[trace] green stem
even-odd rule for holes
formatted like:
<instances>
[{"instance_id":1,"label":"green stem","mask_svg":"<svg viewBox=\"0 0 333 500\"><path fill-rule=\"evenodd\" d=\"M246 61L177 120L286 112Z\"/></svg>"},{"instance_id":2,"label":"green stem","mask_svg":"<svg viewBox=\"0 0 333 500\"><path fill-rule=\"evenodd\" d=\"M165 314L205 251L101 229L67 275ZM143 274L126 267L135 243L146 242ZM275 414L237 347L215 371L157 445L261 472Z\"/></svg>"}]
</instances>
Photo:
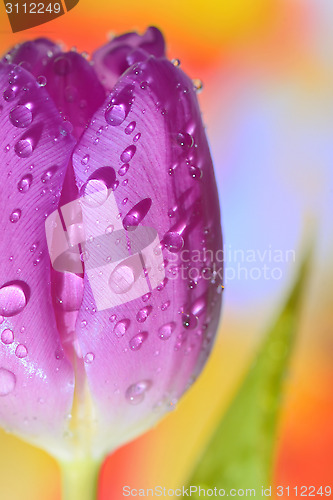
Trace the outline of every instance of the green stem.
<instances>
[{"instance_id":1,"label":"green stem","mask_svg":"<svg viewBox=\"0 0 333 500\"><path fill-rule=\"evenodd\" d=\"M97 494L98 478L101 463L98 461L94 461L90 459L71 462L63 462L60 464L62 479L62 500L98 500Z\"/></svg>"}]
</instances>

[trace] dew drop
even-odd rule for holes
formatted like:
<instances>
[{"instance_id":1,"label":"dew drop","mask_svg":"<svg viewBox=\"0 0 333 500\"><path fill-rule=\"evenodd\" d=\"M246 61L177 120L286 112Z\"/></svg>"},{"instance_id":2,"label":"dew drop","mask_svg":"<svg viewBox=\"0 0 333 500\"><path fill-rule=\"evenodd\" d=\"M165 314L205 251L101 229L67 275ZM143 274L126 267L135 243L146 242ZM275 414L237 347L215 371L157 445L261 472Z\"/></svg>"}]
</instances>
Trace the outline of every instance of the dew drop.
<instances>
[{"instance_id":1,"label":"dew drop","mask_svg":"<svg viewBox=\"0 0 333 500\"><path fill-rule=\"evenodd\" d=\"M160 339L164 340L168 340L171 336L174 330L175 330L176 325L174 322L170 322L163 325L163 326L159 328L158 332L159 336Z\"/></svg>"},{"instance_id":2,"label":"dew drop","mask_svg":"<svg viewBox=\"0 0 333 500\"><path fill-rule=\"evenodd\" d=\"M179 67L181 64L180 60L176 58L175 58L171 60L171 62L175 67Z\"/></svg>"},{"instance_id":3,"label":"dew drop","mask_svg":"<svg viewBox=\"0 0 333 500\"><path fill-rule=\"evenodd\" d=\"M113 315L110 316L109 319L110 322L115 322L117 317L114 313Z\"/></svg>"},{"instance_id":4,"label":"dew drop","mask_svg":"<svg viewBox=\"0 0 333 500\"><path fill-rule=\"evenodd\" d=\"M184 245L184 240L181 235L180 235L176 232L171 231L167 233L166 234L163 239L165 246L170 252L175 253L179 252L183 247Z\"/></svg>"},{"instance_id":5,"label":"dew drop","mask_svg":"<svg viewBox=\"0 0 333 500\"><path fill-rule=\"evenodd\" d=\"M193 314L183 314L182 321L183 327L189 329L194 329L197 327L198 323L198 318Z\"/></svg>"},{"instance_id":6,"label":"dew drop","mask_svg":"<svg viewBox=\"0 0 333 500\"><path fill-rule=\"evenodd\" d=\"M9 219L11 223L16 223L20 220L21 214L21 209L15 209L10 215Z\"/></svg>"},{"instance_id":7,"label":"dew drop","mask_svg":"<svg viewBox=\"0 0 333 500\"><path fill-rule=\"evenodd\" d=\"M5 317L9 317L14 316L19 313L24 309L28 302L30 293L29 287L25 283L20 281L16 281L8 284L4 286L0 289L0 314Z\"/></svg>"},{"instance_id":8,"label":"dew drop","mask_svg":"<svg viewBox=\"0 0 333 500\"><path fill-rule=\"evenodd\" d=\"M183 148L190 148L193 146L194 142L193 138L190 134L182 132L177 135L177 144Z\"/></svg>"},{"instance_id":9,"label":"dew drop","mask_svg":"<svg viewBox=\"0 0 333 500\"><path fill-rule=\"evenodd\" d=\"M129 346L132 351L136 351L140 349L145 341L147 340L148 336L148 332L144 331L145 332L141 332L133 337L132 338L129 342Z\"/></svg>"},{"instance_id":10,"label":"dew drop","mask_svg":"<svg viewBox=\"0 0 333 500\"><path fill-rule=\"evenodd\" d=\"M11 393L15 388L16 382L16 378L13 372L10 371L4 368L0 368L0 396L5 396Z\"/></svg>"},{"instance_id":11,"label":"dew drop","mask_svg":"<svg viewBox=\"0 0 333 500\"><path fill-rule=\"evenodd\" d=\"M203 89L203 83L200 78L196 78L192 80L193 86L196 92L196 93L200 93Z\"/></svg>"},{"instance_id":12,"label":"dew drop","mask_svg":"<svg viewBox=\"0 0 333 500\"><path fill-rule=\"evenodd\" d=\"M14 108L10 113L9 117L11 122L15 127L20 128L25 128L29 126L32 122L32 118L33 119L31 110L26 106L24 105L19 105Z\"/></svg>"},{"instance_id":13,"label":"dew drop","mask_svg":"<svg viewBox=\"0 0 333 500\"><path fill-rule=\"evenodd\" d=\"M82 166L83 165L87 165L89 161L90 157L88 153L87 155L85 155L81 161Z\"/></svg>"},{"instance_id":14,"label":"dew drop","mask_svg":"<svg viewBox=\"0 0 333 500\"><path fill-rule=\"evenodd\" d=\"M95 354L91 352L90 352L86 354L84 358L85 363L90 364L94 361L95 357Z\"/></svg>"},{"instance_id":15,"label":"dew drop","mask_svg":"<svg viewBox=\"0 0 333 500\"><path fill-rule=\"evenodd\" d=\"M147 306L139 310L136 316L137 321L141 323L147 320L147 319L151 313L153 308L151 307L153 306Z\"/></svg>"},{"instance_id":16,"label":"dew drop","mask_svg":"<svg viewBox=\"0 0 333 500\"><path fill-rule=\"evenodd\" d=\"M138 133L138 135L137 133L133 139L133 142L138 142L139 138L140 140L141 134L142 133Z\"/></svg>"},{"instance_id":17,"label":"dew drop","mask_svg":"<svg viewBox=\"0 0 333 500\"><path fill-rule=\"evenodd\" d=\"M13 343L14 339L14 335L13 331L9 329L5 329L1 334L1 340L4 344L8 345L12 343Z\"/></svg>"},{"instance_id":18,"label":"dew drop","mask_svg":"<svg viewBox=\"0 0 333 500\"><path fill-rule=\"evenodd\" d=\"M22 139L16 143L14 148L15 152L18 156L22 158L26 158L32 155L33 151L32 141L29 139Z\"/></svg>"},{"instance_id":19,"label":"dew drop","mask_svg":"<svg viewBox=\"0 0 333 500\"><path fill-rule=\"evenodd\" d=\"M136 122L134 121L133 121L129 123L125 129L125 133L128 135L130 135L134 131L136 126Z\"/></svg>"},{"instance_id":20,"label":"dew drop","mask_svg":"<svg viewBox=\"0 0 333 500\"><path fill-rule=\"evenodd\" d=\"M22 193L26 193L29 189L32 183L33 179L32 175L30 174L28 174L21 178L17 185L18 190Z\"/></svg>"},{"instance_id":21,"label":"dew drop","mask_svg":"<svg viewBox=\"0 0 333 500\"><path fill-rule=\"evenodd\" d=\"M199 167L191 165L190 167L189 165L189 172L190 176L194 179L199 180L201 179L203 174L201 169Z\"/></svg>"},{"instance_id":22,"label":"dew drop","mask_svg":"<svg viewBox=\"0 0 333 500\"><path fill-rule=\"evenodd\" d=\"M152 295L150 292L142 296L142 298L143 302L147 302L151 297Z\"/></svg>"},{"instance_id":23,"label":"dew drop","mask_svg":"<svg viewBox=\"0 0 333 500\"><path fill-rule=\"evenodd\" d=\"M135 281L135 277L133 269L127 265L123 264L119 264L113 271L110 276L109 281L109 285L112 291L117 294L121 294L125 293L129 291L133 285Z\"/></svg>"},{"instance_id":24,"label":"dew drop","mask_svg":"<svg viewBox=\"0 0 333 500\"><path fill-rule=\"evenodd\" d=\"M124 336L130 325L130 320L128 319L123 319L119 321L118 321L115 326L113 332L114 330L115 335L120 338L120 337Z\"/></svg>"},{"instance_id":25,"label":"dew drop","mask_svg":"<svg viewBox=\"0 0 333 500\"><path fill-rule=\"evenodd\" d=\"M16 349L15 354L18 358L22 359L26 357L28 353L27 349L23 344L19 344Z\"/></svg>"},{"instance_id":26,"label":"dew drop","mask_svg":"<svg viewBox=\"0 0 333 500\"><path fill-rule=\"evenodd\" d=\"M133 405L137 405L139 404L144 400L146 392L147 391L151 388L152 384L150 380L143 380L139 382L131 385L126 391L125 396L128 402Z\"/></svg>"},{"instance_id":27,"label":"dew drop","mask_svg":"<svg viewBox=\"0 0 333 500\"><path fill-rule=\"evenodd\" d=\"M123 225L126 230L137 227L141 222L147 214L151 206L152 202L151 198L145 198L138 203L128 212L123 221Z\"/></svg>"},{"instance_id":28,"label":"dew drop","mask_svg":"<svg viewBox=\"0 0 333 500\"><path fill-rule=\"evenodd\" d=\"M124 176L127 172L129 168L129 164L127 163L125 164L123 164L118 171L118 173L120 176Z\"/></svg>"},{"instance_id":29,"label":"dew drop","mask_svg":"<svg viewBox=\"0 0 333 500\"><path fill-rule=\"evenodd\" d=\"M123 151L120 157L120 160L124 163L128 163L133 157L136 151L136 146L132 145L130 145Z\"/></svg>"},{"instance_id":30,"label":"dew drop","mask_svg":"<svg viewBox=\"0 0 333 500\"><path fill-rule=\"evenodd\" d=\"M18 92L18 87L8 87L3 93L3 99L9 102L15 99Z\"/></svg>"},{"instance_id":31,"label":"dew drop","mask_svg":"<svg viewBox=\"0 0 333 500\"><path fill-rule=\"evenodd\" d=\"M106 110L105 115L105 119L108 124L112 126L118 126L123 123L126 117L126 108L124 104L113 104Z\"/></svg>"},{"instance_id":32,"label":"dew drop","mask_svg":"<svg viewBox=\"0 0 333 500\"><path fill-rule=\"evenodd\" d=\"M37 82L40 87L45 87L47 83L47 80L45 76L41 75L37 77Z\"/></svg>"},{"instance_id":33,"label":"dew drop","mask_svg":"<svg viewBox=\"0 0 333 500\"><path fill-rule=\"evenodd\" d=\"M170 305L170 301L169 300L167 301L161 305L161 310L164 311L168 309Z\"/></svg>"}]
</instances>

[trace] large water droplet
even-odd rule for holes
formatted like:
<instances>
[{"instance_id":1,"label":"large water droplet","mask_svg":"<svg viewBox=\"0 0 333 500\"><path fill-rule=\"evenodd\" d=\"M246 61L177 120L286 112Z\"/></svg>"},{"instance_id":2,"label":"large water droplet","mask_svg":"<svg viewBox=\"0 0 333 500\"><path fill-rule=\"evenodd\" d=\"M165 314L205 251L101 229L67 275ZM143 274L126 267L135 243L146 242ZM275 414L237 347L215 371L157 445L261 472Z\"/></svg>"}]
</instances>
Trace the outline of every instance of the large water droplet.
<instances>
[{"instance_id":1,"label":"large water droplet","mask_svg":"<svg viewBox=\"0 0 333 500\"><path fill-rule=\"evenodd\" d=\"M144 399L146 391L150 389L153 383L149 380L143 380L139 382L131 385L126 391L125 396L127 400L130 404L135 405L140 404Z\"/></svg>"},{"instance_id":2,"label":"large water droplet","mask_svg":"<svg viewBox=\"0 0 333 500\"><path fill-rule=\"evenodd\" d=\"M126 118L130 110L133 100L132 89L129 85L112 97L112 98L106 110L105 115L105 119L108 124L112 126L118 126L122 124Z\"/></svg>"},{"instance_id":3,"label":"large water droplet","mask_svg":"<svg viewBox=\"0 0 333 500\"><path fill-rule=\"evenodd\" d=\"M175 322L169 322L160 327L158 331L159 337L163 340L168 340L171 336L176 326Z\"/></svg>"},{"instance_id":4,"label":"large water droplet","mask_svg":"<svg viewBox=\"0 0 333 500\"><path fill-rule=\"evenodd\" d=\"M26 193L29 189L32 183L33 179L32 175L30 174L28 174L21 178L17 185L18 190L22 193Z\"/></svg>"},{"instance_id":5,"label":"large water droplet","mask_svg":"<svg viewBox=\"0 0 333 500\"><path fill-rule=\"evenodd\" d=\"M128 329L130 325L130 320L128 319L123 319L119 321L118 321L115 326L113 330L117 337L121 337L125 334Z\"/></svg>"},{"instance_id":6,"label":"large water droplet","mask_svg":"<svg viewBox=\"0 0 333 500\"><path fill-rule=\"evenodd\" d=\"M33 148L31 140L27 139L22 139L15 144L15 149L14 147L15 152L18 156L22 158L26 158L32 155L33 151Z\"/></svg>"},{"instance_id":7,"label":"large water droplet","mask_svg":"<svg viewBox=\"0 0 333 500\"><path fill-rule=\"evenodd\" d=\"M152 311L152 306L146 306L138 311L136 318L138 322L142 323L143 322L148 318Z\"/></svg>"},{"instance_id":8,"label":"large water droplet","mask_svg":"<svg viewBox=\"0 0 333 500\"><path fill-rule=\"evenodd\" d=\"M14 108L10 113L9 117L11 122L15 127L20 128L25 128L31 124L33 119L31 110L26 106L24 105L19 105Z\"/></svg>"},{"instance_id":9,"label":"large water droplet","mask_svg":"<svg viewBox=\"0 0 333 500\"><path fill-rule=\"evenodd\" d=\"M5 396L11 393L15 388L16 382L16 378L13 372L10 371L4 368L0 368L0 396Z\"/></svg>"},{"instance_id":10,"label":"large water droplet","mask_svg":"<svg viewBox=\"0 0 333 500\"><path fill-rule=\"evenodd\" d=\"M181 235L180 235L176 232L171 231L167 233L166 233L163 239L165 246L170 252L175 253L179 252L183 247L184 245L184 240Z\"/></svg>"},{"instance_id":11,"label":"large water droplet","mask_svg":"<svg viewBox=\"0 0 333 500\"><path fill-rule=\"evenodd\" d=\"M26 357L28 353L27 349L23 344L19 344L16 349L15 354L18 358L22 359Z\"/></svg>"},{"instance_id":12,"label":"large water droplet","mask_svg":"<svg viewBox=\"0 0 333 500\"><path fill-rule=\"evenodd\" d=\"M123 221L123 225L126 230L133 228L139 225L139 224L147 214L151 206L152 202L151 198L145 198L138 203L128 212Z\"/></svg>"},{"instance_id":13,"label":"large water droplet","mask_svg":"<svg viewBox=\"0 0 333 500\"><path fill-rule=\"evenodd\" d=\"M0 313L2 316L9 317L13 316L19 313L24 309L28 302L30 296L30 292L29 288L26 283L19 281L15 281L7 284L0 289Z\"/></svg>"},{"instance_id":14,"label":"large water droplet","mask_svg":"<svg viewBox=\"0 0 333 500\"><path fill-rule=\"evenodd\" d=\"M133 157L136 151L136 146L132 145L130 145L123 151L120 157L120 160L124 163L128 163Z\"/></svg>"},{"instance_id":15,"label":"large water droplet","mask_svg":"<svg viewBox=\"0 0 333 500\"><path fill-rule=\"evenodd\" d=\"M129 342L129 346L131 350L136 351L140 349L145 341L147 340L148 336L148 332L144 331L145 332L141 332L133 337L132 338Z\"/></svg>"},{"instance_id":16,"label":"large water droplet","mask_svg":"<svg viewBox=\"0 0 333 500\"><path fill-rule=\"evenodd\" d=\"M19 87L15 86L13 87L9 87L3 92L3 96L5 100L9 102L15 99L19 89L17 88Z\"/></svg>"},{"instance_id":17,"label":"large water droplet","mask_svg":"<svg viewBox=\"0 0 333 500\"><path fill-rule=\"evenodd\" d=\"M198 324L198 319L195 315L190 313L191 314L183 314L182 319L183 326L188 329L195 329Z\"/></svg>"},{"instance_id":18,"label":"large water droplet","mask_svg":"<svg viewBox=\"0 0 333 500\"><path fill-rule=\"evenodd\" d=\"M109 285L112 291L117 294L121 294L125 293L129 291L133 285L135 281L135 277L134 270L129 266L125 264L119 264L113 271L110 276L109 281Z\"/></svg>"},{"instance_id":19,"label":"large water droplet","mask_svg":"<svg viewBox=\"0 0 333 500\"><path fill-rule=\"evenodd\" d=\"M96 207L101 205L107 200L108 194L108 189L106 185L102 180L96 179L91 179L84 185L83 192L83 196L82 200L84 204L92 207Z\"/></svg>"},{"instance_id":20,"label":"large water droplet","mask_svg":"<svg viewBox=\"0 0 333 500\"><path fill-rule=\"evenodd\" d=\"M12 343L13 343L14 339L14 335L13 331L9 329L5 329L1 334L1 340L4 344L8 345Z\"/></svg>"},{"instance_id":21,"label":"large water droplet","mask_svg":"<svg viewBox=\"0 0 333 500\"><path fill-rule=\"evenodd\" d=\"M193 146L194 142L193 137L189 134L185 132L180 132L177 136L177 142L181 147L186 148L190 148Z\"/></svg>"},{"instance_id":22,"label":"large water droplet","mask_svg":"<svg viewBox=\"0 0 333 500\"><path fill-rule=\"evenodd\" d=\"M16 223L20 220L21 214L21 209L15 209L10 215L9 219L11 223Z\"/></svg>"}]
</instances>

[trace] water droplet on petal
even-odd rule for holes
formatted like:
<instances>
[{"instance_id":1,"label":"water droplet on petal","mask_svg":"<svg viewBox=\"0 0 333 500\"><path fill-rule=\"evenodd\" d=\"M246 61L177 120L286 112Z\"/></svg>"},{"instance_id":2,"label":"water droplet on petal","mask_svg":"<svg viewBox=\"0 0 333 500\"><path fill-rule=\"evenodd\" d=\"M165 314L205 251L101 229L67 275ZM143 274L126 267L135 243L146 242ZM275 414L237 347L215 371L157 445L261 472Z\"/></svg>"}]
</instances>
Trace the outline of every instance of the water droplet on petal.
<instances>
[{"instance_id":1,"label":"water droplet on petal","mask_svg":"<svg viewBox=\"0 0 333 500\"><path fill-rule=\"evenodd\" d=\"M117 294L121 294L125 293L129 291L133 285L135 281L135 277L133 269L125 264L121 264L116 267L111 274L109 280L109 285L112 291Z\"/></svg>"},{"instance_id":2,"label":"water droplet on petal","mask_svg":"<svg viewBox=\"0 0 333 500\"><path fill-rule=\"evenodd\" d=\"M123 151L120 157L120 160L124 163L128 163L133 157L136 151L136 146L132 145L130 145Z\"/></svg>"},{"instance_id":3,"label":"water droplet on petal","mask_svg":"<svg viewBox=\"0 0 333 500\"><path fill-rule=\"evenodd\" d=\"M198 324L198 318L193 314L183 314L182 321L184 327L188 329L195 329Z\"/></svg>"},{"instance_id":4,"label":"water droplet on petal","mask_svg":"<svg viewBox=\"0 0 333 500\"><path fill-rule=\"evenodd\" d=\"M9 329L5 329L1 334L1 340L4 344L8 345L12 343L13 343L14 339L14 335L13 331Z\"/></svg>"},{"instance_id":5,"label":"water droplet on petal","mask_svg":"<svg viewBox=\"0 0 333 500\"><path fill-rule=\"evenodd\" d=\"M10 371L4 368L0 368L0 396L5 396L11 393L15 388L16 382L16 378L13 372Z\"/></svg>"},{"instance_id":6,"label":"water droplet on petal","mask_svg":"<svg viewBox=\"0 0 333 500\"><path fill-rule=\"evenodd\" d=\"M151 297L152 295L150 292L142 296L142 298L143 302L147 302Z\"/></svg>"},{"instance_id":7,"label":"water droplet on petal","mask_svg":"<svg viewBox=\"0 0 333 500\"><path fill-rule=\"evenodd\" d=\"M87 155L86 155L82 158L81 163L83 165L87 165L89 161L90 157L88 153Z\"/></svg>"},{"instance_id":8,"label":"water droplet on petal","mask_svg":"<svg viewBox=\"0 0 333 500\"><path fill-rule=\"evenodd\" d=\"M47 80L45 76L41 75L37 77L37 82L40 87L45 87L47 83Z\"/></svg>"},{"instance_id":9,"label":"water droplet on petal","mask_svg":"<svg viewBox=\"0 0 333 500\"><path fill-rule=\"evenodd\" d=\"M26 158L30 156L33 152L33 148L32 143L29 139L22 139L15 144L15 152L18 156L22 158Z\"/></svg>"},{"instance_id":10,"label":"water droplet on petal","mask_svg":"<svg viewBox=\"0 0 333 500\"><path fill-rule=\"evenodd\" d=\"M202 91L203 87L203 82L198 78L196 78L192 80L194 89L195 89L196 93L200 93Z\"/></svg>"},{"instance_id":11,"label":"water droplet on petal","mask_svg":"<svg viewBox=\"0 0 333 500\"><path fill-rule=\"evenodd\" d=\"M125 120L126 116L126 108L124 104L111 104L111 106L107 108L106 112L105 113L105 119L108 124L112 126L119 126Z\"/></svg>"},{"instance_id":12,"label":"water droplet on petal","mask_svg":"<svg viewBox=\"0 0 333 500\"><path fill-rule=\"evenodd\" d=\"M179 67L181 64L180 60L176 58L175 58L171 60L171 62L175 67Z\"/></svg>"},{"instance_id":13,"label":"water droplet on petal","mask_svg":"<svg viewBox=\"0 0 333 500\"><path fill-rule=\"evenodd\" d=\"M144 399L146 391L150 389L152 385L151 381L149 380L144 380L139 382L128 387L126 391L125 396L128 402L133 405L137 405L141 403Z\"/></svg>"},{"instance_id":14,"label":"water droplet on petal","mask_svg":"<svg viewBox=\"0 0 333 500\"><path fill-rule=\"evenodd\" d=\"M26 193L29 189L32 183L33 179L32 175L30 174L28 174L21 178L17 185L18 190L22 193Z\"/></svg>"},{"instance_id":15,"label":"water droplet on petal","mask_svg":"<svg viewBox=\"0 0 333 500\"><path fill-rule=\"evenodd\" d=\"M18 92L18 87L8 87L3 93L3 97L5 100L9 102L15 99Z\"/></svg>"},{"instance_id":16,"label":"water droplet on petal","mask_svg":"<svg viewBox=\"0 0 333 500\"><path fill-rule=\"evenodd\" d=\"M19 105L12 109L9 116L11 122L15 127L20 128L25 128L29 126L32 122L32 118L33 119L31 110L26 106L24 105Z\"/></svg>"},{"instance_id":17,"label":"water droplet on petal","mask_svg":"<svg viewBox=\"0 0 333 500\"><path fill-rule=\"evenodd\" d=\"M13 316L19 313L24 309L27 304L29 299L30 293L29 287L23 282L17 281L18 282L13 282L4 286L0 289L0 313L2 316L9 317Z\"/></svg>"},{"instance_id":18,"label":"water droplet on petal","mask_svg":"<svg viewBox=\"0 0 333 500\"><path fill-rule=\"evenodd\" d=\"M127 163L125 164L123 164L118 171L118 173L120 176L124 176L127 172L129 168L129 164Z\"/></svg>"},{"instance_id":19,"label":"water droplet on petal","mask_svg":"<svg viewBox=\"0 0 333 500\"><path fill-rule=\"evenodd\" d=\"M183 247L184 245L184 240L181 235L180 235L176 232L167 232L163 239L165 246L170 252L175 253L179 252Z\"/></svg>"},{"instance_id":20,"label":"water droplet on petal","mask_svg":"<svg viewBox=\"0 0 333 500\"><path fill-rule=\"evenodd\" d=\"M191 165L189 167L189 173L191 177L197 180L199 180L201 179L203 174L202 170L199 167Z\"/></svg>"},{"instance_id":21,"label":"water droplet on petal","mask_svg":"<svg viewBox=\"0 0 333 500\"><path fill-rule=\"evenodd\" d=\"M56 166L54 166L50 168L45 172L43 174L41 177L41 181L44 183L48 182L51 180L58 169Z\"/></svg>"},{"instance_id":22,"label":"water droplet on petal","mask_svg":"<svg viewBox=\"0 0 333 500\"><path fill-rule=\"evenodd\" d=\"M23 344L19 344L16 349L15 354L17 357L21 359L26 357L28 353L27 349Z\"/></svg>"},{"instance_id":23,"label":"water droplet on petal","mask_svg":"<svg viewBox=\"0 0 333 500\"><path fill-rule=\"evenodd\" d=\"M138 142L139 138L140 140L141 134L142 133L138 133L138 135L137 133L133 139L133 142Z\"/></svg>"},{"instance_id":24,"label":"water droplet on petal","mask_svg":"<svg viewBox=\"0 0 333 500\"><path fill-rule=\"evenodd\" d=\"M93 362L95 358L95 354L91 352L90 352L86 354L84 358L85 363L89 364Z\"/></svg>"},{"instance_id":25,"label":"water droplet on petal","mask_svg":"<svg viewBox=\"0 0 333 500\"><path fill-rule=\"evenodd\" d=\"M158 332L160 339L164 340L168 340L171 336L176 326L175 322L170 322L163 325L163 326L159 328Z\"/></svg>"},{"instance_id":26,"label":"water droplet on petal","mask_svg":"<svg viewBox=\"0 0 333 500\"><path fill-rule=\"evenodd\" d=\"M117 337L121 337L125 334L128 329L130 325L130 320L128 319L123 319L119 321L118 321L115 326L113 330Z\"/></svg>"},{"instance_id":27,"label":"water droplet on petal","mask_svg":"<svg viewBox=\"0 0 333 500\"><path fill-rule=\"evenodd\" d=\"M134 130L136 126L136 122L135 121L131 121L129 125L128 124L126 128L125 129L125 133L128 135L130 135Z\"/></svg>"},{"instance_id":28,"label":"water droplet on petal","mask_svg":"<svg viewBox=\"0 0 333 500\"><path fill-rule=\"evenodd\" d=\"M145 198L138 203L128 212L123 221L123 225L126 230L134 228L140 224L140 223L147 214L152 204L151 198Z\"/></svg>"},{"instance_id":29,"label":"water droplet on petal","mask_svg":"<svg viewBox=\"0 0 333 500\"><path fill-rule=\"evenodd\" d=\"M148 332L144 331L145 332L141 332L133 337L132 338L129 342L129 346L131 350L136 351L140 349L145 341L147 340L148 336Z\"/></svg>"},{"instance_id":30,"label":"water droplet on petal","mask_svg":"<svg viewBox=\"0 0 333 500\"><path fill-rule=\"evenodd\" d=\"M15 209L10 215L9 219L11 223L16 223L20 220L21 214L21 209Z\"/></svg>"},{"instance_id":31,"label":"water droplet on petal","mask_svg":"<svg viewBox=\"0 0 333 500\"><path fill-rule=\"evenodd\" d=\"M138 311L136 318L138 322L142 323L143 322L148 318L152 311L152 306L146 306Z\"/></svg>"},{"instance_id":32,"label":"water droplet on petal","mask_svg":"<svg viewBox=\"0 0 333 500\"><path fill-rule=\"evenodd\" d=\"M190 148L193 146L194 142L193 138L190 134L181 132L177 136L177 144L184 148Z\"/></svg>"},{"instance_id":33,"label":"water droplet on petal","mask_svg":"<svg viewBox=\"0 0 333 500\"><path fill-rule=\"evenodd\" d=\"M161 305L161 310L164 311L168 309L170 305L170 301L169 300L167 301Z\"/></svg>"}]
</instances>

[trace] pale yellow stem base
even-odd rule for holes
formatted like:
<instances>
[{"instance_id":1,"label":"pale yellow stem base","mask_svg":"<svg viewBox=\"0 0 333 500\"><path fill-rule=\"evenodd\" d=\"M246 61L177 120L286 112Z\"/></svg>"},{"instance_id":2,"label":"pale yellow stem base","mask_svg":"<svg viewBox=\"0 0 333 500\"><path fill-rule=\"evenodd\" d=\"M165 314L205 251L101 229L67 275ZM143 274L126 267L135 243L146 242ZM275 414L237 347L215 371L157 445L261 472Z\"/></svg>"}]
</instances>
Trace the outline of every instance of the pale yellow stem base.
<instances>
[{"instance_id":1,"label":"pale yellow stem base","mask_svg":"<svg viewBox=\"0 0 333 500\"><path fill-rule=\"evenodd\" d=\"M62 500L98 500L97 491L99 471L101 466L101 462L88 459L84 460L69 462L64 462L60 463L62 479Z\"/></svg>"}]
</instances>

